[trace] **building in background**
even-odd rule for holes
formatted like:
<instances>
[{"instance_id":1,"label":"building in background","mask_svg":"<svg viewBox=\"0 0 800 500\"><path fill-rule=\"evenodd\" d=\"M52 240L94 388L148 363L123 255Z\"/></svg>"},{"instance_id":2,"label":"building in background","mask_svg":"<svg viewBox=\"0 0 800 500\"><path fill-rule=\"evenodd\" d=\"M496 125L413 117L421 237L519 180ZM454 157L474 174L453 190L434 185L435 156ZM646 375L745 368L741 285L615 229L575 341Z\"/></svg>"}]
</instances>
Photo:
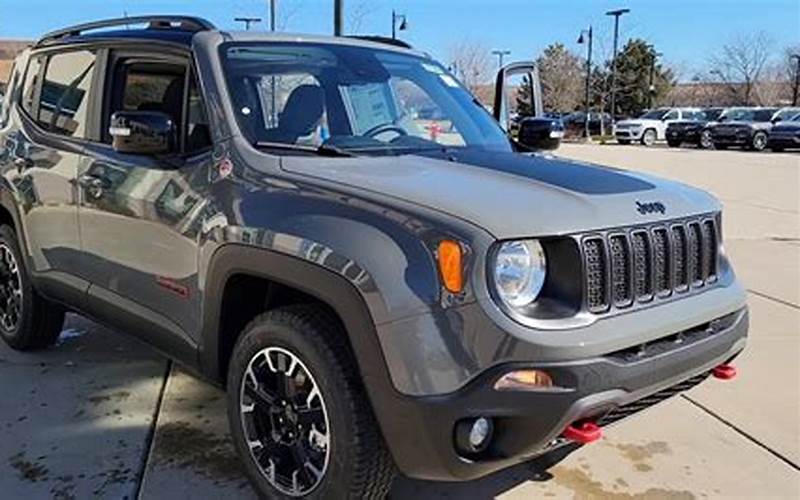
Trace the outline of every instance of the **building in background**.
<instances>
[{"instance_id":1,"label":"building in background","mask_svg":"<svg viewBox=\"0 0 800 500\"><path fill-rule=\"evenodd\" d=\"M14 59L19 52L31 44L31 41L21 40L4 40L0 39L0 91L4 90L9 76Z\"/></svg>"}]
</instances>

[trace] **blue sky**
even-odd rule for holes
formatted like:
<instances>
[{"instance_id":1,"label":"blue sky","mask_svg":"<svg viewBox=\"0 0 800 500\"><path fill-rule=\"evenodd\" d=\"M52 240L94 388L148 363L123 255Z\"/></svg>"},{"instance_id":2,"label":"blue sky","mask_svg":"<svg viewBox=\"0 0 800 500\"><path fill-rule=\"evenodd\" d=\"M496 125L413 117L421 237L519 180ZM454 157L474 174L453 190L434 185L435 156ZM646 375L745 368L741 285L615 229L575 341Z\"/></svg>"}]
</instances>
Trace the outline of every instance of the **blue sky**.
<instances>
[{"instance_id":1,"label":"blue sky","mask_svg":"<svg viewBox=\"0 0 800 500\"><path fill-rule=\"evenodd\" d=\"M575 43L580 29L593 24L598 53L611 53L612 20L603 14L609 9L627 7L633 11L621 21L621 38L640 37L648 39L664 54L664 60L678 68L685 79L700 71L709 54L734 35L763 30L773 39L776 58L787 45L800 45L800 0L460 0L344 0L348 10L366 6L361 32L386 34L390 32L392 7L408 16L410 30L402 34L403 38L446 62L449 47L459 40L470 39L492 48L512 50L512 59L532 58L550 43L559 41L583 55L585 49ZM207 17L221 27L231 29L235 27L233 17L247 15L267 17L267 0L0 0L0 38L32 38L43 32L69 24L105 17L149 13L190 13ZM288 31L330 34L333 0L277 0L280 10L291 15L286 22Z\"/></svg>"}]
</instances>

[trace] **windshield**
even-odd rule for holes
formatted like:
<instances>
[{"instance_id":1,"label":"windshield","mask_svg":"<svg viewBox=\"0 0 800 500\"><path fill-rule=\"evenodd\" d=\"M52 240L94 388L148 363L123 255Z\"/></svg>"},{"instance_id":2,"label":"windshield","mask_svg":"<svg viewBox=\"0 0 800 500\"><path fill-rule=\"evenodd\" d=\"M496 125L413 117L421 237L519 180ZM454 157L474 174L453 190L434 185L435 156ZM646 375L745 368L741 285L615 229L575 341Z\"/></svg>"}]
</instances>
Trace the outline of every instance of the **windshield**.
<instances>
[{"instance_id":1,"label":"windshield","mask_svg":"<svg viewBox=\"0 0 800 500\"><path fill-rule=\"evenodd\" d=\"M723 112L723 109L717 109L711 108L713 109L707 109L703 111L703 118L708 121L717 121Z\"/></svg>"},{"instance_id":2,"label":"windshield","mask_svg":"<svg viewBox=\"0 0 800 500\"><path fill-rule=\"evenodd\" d=\"M302 146L329 146L359 154L408 154L428 149L457 148L476 148L495 151L511 151L511 143L493 118L455 78L440 65L432 60L393 51L333 44L283 43L257 43L224 44L221 51L229 93L242 131L255 144L282 144Z\"/></svg>"},{"instance_id":3,"label":"windshield","mask_svg":"<svg viewBox=\"0 0 800 500\"><path fill-rule=\"evenodd\" d=\"M661 120L666 114L668 110L666 109L655 109L657 110L652 110L645 113L640 116L639 115L639 119L650 120Z\"/></svg>"},{"instance_id":4,"label":"windshield","mask_svg":"<svg viewBox=\"0 0 800 500\"><path fill-rule=\"evenodd\" d=\"M753 121L755 113L754 109L740 108L733 108L725 111L720 117L720 121Z\"/></svg>"},{"instance_id":5,"label":"windshield","mask_svg":"<svg viewBox=\"0 0 800 500\"><path fill-rule=\"evenodd\" d=\"M776 112L772 119L774 120L783 121L792 120L800 112L800 108L786 108Z\"/></svg>"}]
</instances>

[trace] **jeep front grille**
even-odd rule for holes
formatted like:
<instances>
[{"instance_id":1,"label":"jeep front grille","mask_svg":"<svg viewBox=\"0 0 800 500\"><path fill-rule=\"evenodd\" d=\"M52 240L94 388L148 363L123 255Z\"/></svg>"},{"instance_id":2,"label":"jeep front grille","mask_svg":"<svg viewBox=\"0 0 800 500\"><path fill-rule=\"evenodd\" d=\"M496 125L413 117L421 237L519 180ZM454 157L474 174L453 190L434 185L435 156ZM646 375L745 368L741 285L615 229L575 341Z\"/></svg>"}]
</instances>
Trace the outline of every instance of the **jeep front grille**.
<instances>
[{"instance_id":1,"label":"jeep front grille","mask_svg":"<svg viewBox=\"0 0 800 500\"><path fill-rule=\"evenodd\" d=\"M584 282L586 307L591 312L600 314L615 309L623 309L635 304L668 297L712 284L716 281L719 240L717 224L714 218L704 217L695 219L614 230L581 237L585 277Z\"/></svg>"}]
</instances>

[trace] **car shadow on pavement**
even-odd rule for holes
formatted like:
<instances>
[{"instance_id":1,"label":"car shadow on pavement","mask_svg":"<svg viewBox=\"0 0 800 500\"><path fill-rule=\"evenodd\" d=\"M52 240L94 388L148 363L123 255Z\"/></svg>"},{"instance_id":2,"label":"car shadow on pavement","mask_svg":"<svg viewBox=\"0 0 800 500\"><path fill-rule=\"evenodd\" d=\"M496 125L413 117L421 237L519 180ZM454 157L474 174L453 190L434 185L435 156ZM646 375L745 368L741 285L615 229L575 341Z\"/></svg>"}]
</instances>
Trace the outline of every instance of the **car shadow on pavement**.
<instances>
[{"instance_id":1,"label":"car shadow on pavement","mask_svg":"<svg viewBox=\"0 0 800 500\"><path fill-rule=\"evenodd\" d=\"M18 353L0 344L0 390L4 403L0 405L0 493L1 498L101 498L178 499L257 498L243 474L228 434L225 395L220 389L190 376L138 341L104 328L78 316L70 315L55 347L37 353ZM540 479L532 464L523 464L479 480L466 483L437 483L398 477L389 496L392 500L409 498L422 499L452 498L491 499L525 482Z\"/></svg>"}]
</instances>

